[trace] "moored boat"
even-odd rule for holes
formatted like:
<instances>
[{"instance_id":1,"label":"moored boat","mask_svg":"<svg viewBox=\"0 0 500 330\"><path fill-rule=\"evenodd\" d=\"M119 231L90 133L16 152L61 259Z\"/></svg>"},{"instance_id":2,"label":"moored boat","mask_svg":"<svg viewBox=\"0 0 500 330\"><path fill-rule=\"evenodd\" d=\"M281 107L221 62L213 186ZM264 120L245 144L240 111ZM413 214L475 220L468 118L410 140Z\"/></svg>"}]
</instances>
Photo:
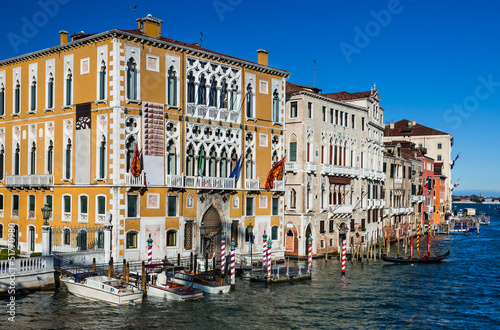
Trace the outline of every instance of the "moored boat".
<instances>
[{"instance_id":1,"label":"moored boat","mask_svg":"<svg viewBox=\"0 0 500 330\"><path fill-rule=\"evenodd\" d=\"M412 264L417 263L436 263L441 261L445 258L450 255L450 250L447 251L447 252L441 255L433 257L429 257L428 255L420 258L401 258L387 257L384 253L382 256L382 260L388 262L400 264L404 264L408 263Z\"/></svg>"},{"instance_id":2,"label":"moored boat","mask_svg":"<svg viewBox=\"0 0 500 330\"><path fill-rule=\"evenodd\" d=\"M454 229L450 229L448 232L448 234L453 235L463 235L468 234L469 231L465 225L457 225L452 228Z\"/></svg>"},{"instance_id":3,"label":"moored boat","mask_svg":"<svg viewBox=\"0 0 500 330\"><path fill-rule=\"evenodd\" d=\"M138 303L142 302L143 296L143 291L132 285L121 280L104 276L97 276L97 273L91 272L74 274L70 277L65 277L60 280L67 286L69 292L77 296L93 300L103 301L104 302L115 305L121 305L131 303Z\"/></svg>"},{"instance_id":4,"label":"moored boat","mask_svg":"<svg viewBox=\"0 0 500 330\"><path fill-rule=\"evenodd\" d=\"M155 284L147 284L147 295L166 299L180 301L203 298L203 291L199 289L193 287L193 285L184 285L180 284L167 280L167 277L165 273L161 273L156 276L153 276L152 281Z\"/></svg>"},{"instance_id":5,"label":"moored boat","mask_svg":"<svg viewBox=\"0 0 500 330\"><path fill-rule=\"evenodd\" d=\"M185 272L177 272L172 279L173 282L184 285L192 285L194 288L199 289L206 293L212 294L223 293L228 293L230 289L230 285L225 285L223 279L207 274L192 274Z\"/></svg>"}]
</instances>

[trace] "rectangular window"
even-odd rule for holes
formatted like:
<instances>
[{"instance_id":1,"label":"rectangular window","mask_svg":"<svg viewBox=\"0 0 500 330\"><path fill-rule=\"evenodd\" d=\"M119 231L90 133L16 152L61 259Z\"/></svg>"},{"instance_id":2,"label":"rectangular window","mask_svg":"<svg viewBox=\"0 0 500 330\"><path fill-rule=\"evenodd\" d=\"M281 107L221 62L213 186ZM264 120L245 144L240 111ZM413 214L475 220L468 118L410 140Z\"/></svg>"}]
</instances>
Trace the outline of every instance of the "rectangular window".
<instances>
[{"instance_id":1,"label":"rectangular window","mask_svg":"<svg viewBox=\"0 0 500 330\"><path fill-rule=\"evenodd\" d=\"M291 102L290 107L290 118L296 118L297 116L297 102Z\"/></svg>"},{"instance_id":2,"label":"rectangular window","mask_svg":"<svg viewBox=\"0 0 500 330\"><path fill-rule=\"evenodd\" d=\"M137 233L135 232L128 232L126 238L126 248L129 249L133 248L137 248Z\"/></svg>"},{"instance_id":3,"label":"rectangular window","mask_svg":"<svg viewBox=\"0 0 500 330\"><path fill-rule=\"evenodd\" d=\"M3 211L4 209L4 195L0 195L0 210Z\"/></svg>"},{"instance_id":4,"label":"rectangular window","mask_svg":"<svg viewBox=\"0 0 500 330\"><path fill-rule=\"evenodd\" d=\"M441 155L437 155L437 161L442 161L442 156Z\"/></svg>"},{"instance_id":5,"label":"rectangular window","mask_svg":"<svg viewBox=\"0 0 500 330\"><path fill-rule=\"evenodd\" d=\"M247 216L251 216L254 215L253 206L253 197L247 197L246 200L246 214Z\"/></svg>"},{"instance_id":6,"label":"rectangular window","mask_svg":"<svg viewBox=\"0 0 500 330\"><path fill-rule=\"evenodd\" d=\"M442 144L440 143L437 144L437 149L442 149Z\"/></svg>"},{"instance_id":7,"label":"rectangular window","mask_svg":"<svg viewBox=\"0 0 500 330\"><path fill-rule=\"evenodd\" d=\"M2 87L2 89L0 89L0 116L4 116L5 112L5 91Z\"/></svg>"},{"instance_id":8,"label":"rectangular window","mask_svg":"<svg viewBox=\"0 0 500 330\"><path fill-rule=\"evenodd\" d=\"M98 214L100 215L104 215L106 211L106 202L105 204L106 198L104 196L100 196L97 198L98 206L97 204L98 210Z\"/></svg>"},{"instance_id":9,"label":"rectangular window","mask_svg":"<svg viewBox=\"0 0 500 330\"><path fill-rule=\"evenodd\" d=\"M231 226L231 240L234 240L235 244L235 247L238 247L239 235L238 236L239 230L239 221L232 221Z\"/></svg>"},{"instance_id":10,"label":"rectangular window","mask_svg":"<svg viewBox=\"0 0 500 330\"><path fill-rule=\"evenodd\" d=\"M36 109L36 83L33 83L32 87L31 85L31 99L30 101L31 105L30 109L31 111L35 111Z\"/></svg>"},{"instance_id":11,"label":"rectangular window","mask_svg":"<svg viewBox=\"0 0 500 330\"><path fill-rule=\"evenodd\" d=\"M326 221L322 220L320 222L320 233L325 233L325 222Z\"/></svg>"},{"instance_id":12,"label":"rectangular window","mask_svg":"<svg viewBox=\"0 0 500 330\"><path fill-rule=\"evenodd\" d=\"M12 198L12 216L15 217L19 217L19 196L17 195L13 195Z\"/></svg>"},{"instance_id":13,"label":"rectangular window","mask_svg":"<svg viewBox=\"0 0 500 330\"><path fill-rule=\"evenodd\" d=\"M132 218L133 218L137 217L138 213L137 212L137 205L138 199L137 195L128 195L127 198L127 217Z\"/></svg>"},{"instance_id":14,"label":"rectangular window","mask_svg":"<svg viewBox=\"0 0 500 330\"><path fill-rule=\"evenodd\" d=\"M272 215L278 215L279 213L279 198L275 197L273 197L272 202Z\"/></svg>"},{"instance_id":15,"label":"rectangular window","mask_svg":"<svg viewBox=\"0 0 500 330\"><path fill-rule=\"evenodd\" d=\"M325 122L326 122L326 107L323 107L322 110L322 121Z\"/></svg>"},{"instance_id":16,"label":"rectangular window","mask_svg":"<svg viewBox=\"0 0 500 330\"><path fill-rule=\"evenodd\" d=\"M271 240L275 241L278 240L278 226L273 226L271 229Z\"/></svg>"},{"instance_id":17,"label":"rectangular window","mask_svg":"<svg viewBox=\"0 0 500 330\"><path fill-rule=\"evenodd\" d=\"M308 102L308 118L311 119L313 118L312 109L312 103L310 102Z\"/></svg>"},{"instance_id":18,"label":"rectangular window","mask_svg":"<svg viewBox=\"0 0 500 330\"><path fill-rule=\"evenodd\" d=\"M339 110L335 110L335 124L338 125L339 121Z\"/></svg>"},{"instance_id":19,"label":"rectangular window","mask_svg":"<svg viewBox=\"0 0 500 330\"><path fill-rule=\"evenodd\" d=\"M168 214L166 214L170 217L174 217L177 215L176 211L177 201L177 197L175 196L168 196Z\"/></svg>"},{"instance_id":20,"label":"rectangular window","mask_svg":"<svg viewBox=\"0 0 500 330\"><path fill-rule=\"evenodd\" d=\"M390 173L390 178L394 178L395 165L393 164L391 164Z\"/></svg>"},{"instance_id":21,"label":"rectangular window","mask_svg":"<svg viewBox=\"0 0 500 330\"><path fill-rule=\"evenodd\" d=\"M333 233L334 231L334 222L335 221L331 220L329 222L329 233Z\"/></svg>"},{"instance_id":22,"label":"rectangular window","mask_svg":"<svg viewBox=\"0 0 500 330\"><path fill-rule=\"evenodd\" d=\"M365 131L365 119L363 116L361 122L362 127L362 131Z\"/></svg>"},{"instance_id":23,"label":"rectangular window","mask_svg":"<svg viewBox=\"0 0 500 330\"><path fill-rule=\"evenodd\" d=\"M87 214L88 212L88 197L86 196L80 196L80 213L83 214Z\"/></svg>"},{"instance_id":24,"label":"rectangular window","mask_svg":"<svg viewBox=\"0 0 500 330\"><path fill-rule=\"evenodd\" d=\"M351 117L351 128L354 129L355 129L355 117L354 113Z\"/></svg>"},{"instance_id":25,"label":"rectangular window","mask_svg":"<svg viewBox=\"0 0 500 330\"><path fill-rule=\"evenodd\" d=\"M330 109L330 123L333 124L334 120L334 111L331 107Z\"/></svg>"},{"instance_id":26,"label":"rectangular window","mask_svg":"<svg viewBox=\"0 0 500 330\"><path fill-rule=\"evenodd\" d=\"M290 145L290 156L289 158L290 162L296 162L297 160L297 142L291 142Z\"/></svg>"},{"instance_id":27,"label":"rectangular window","mask_svg":"<svg viewBox=\"0 0 500 330\"><path fill-rule=\"evenodd\" d=\"M383 171L385 174L386 170L386 166L387 168L385 161L383 164Z\"/></svg>"}]
</instances>

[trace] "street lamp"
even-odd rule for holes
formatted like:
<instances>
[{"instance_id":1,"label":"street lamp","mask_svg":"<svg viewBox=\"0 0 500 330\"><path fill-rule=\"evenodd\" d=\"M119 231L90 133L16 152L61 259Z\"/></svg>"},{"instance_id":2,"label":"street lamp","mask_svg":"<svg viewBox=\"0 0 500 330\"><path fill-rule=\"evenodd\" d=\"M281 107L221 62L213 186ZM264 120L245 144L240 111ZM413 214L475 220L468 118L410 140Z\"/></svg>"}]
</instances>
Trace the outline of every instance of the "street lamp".
<instances>
[{"instance_id":1,"label":"street lamp","mask_svg":"<svg viewBox=\"0 0 500 330\"><path fill-rule=\"evenodd\" d=\"M250 248L251 266L251 270L253 267L252 251L253 239L253 227L250 220L248 227L247 225L247 231L249 236L250 244L249 242Z\"/></svg>"},{"instance_id":2,"label":"street lamp","mask_svg":"<svg viewBox=\"0 0 500 330\"><path fill-rule=\"evenodd\" d=\"M45 203L43 208L41 209L44 222L43 223L44 226L48 226L49 225L48 220L50 216L52 209L50 208L48 203Z\"/></svg>"}]
</instances>

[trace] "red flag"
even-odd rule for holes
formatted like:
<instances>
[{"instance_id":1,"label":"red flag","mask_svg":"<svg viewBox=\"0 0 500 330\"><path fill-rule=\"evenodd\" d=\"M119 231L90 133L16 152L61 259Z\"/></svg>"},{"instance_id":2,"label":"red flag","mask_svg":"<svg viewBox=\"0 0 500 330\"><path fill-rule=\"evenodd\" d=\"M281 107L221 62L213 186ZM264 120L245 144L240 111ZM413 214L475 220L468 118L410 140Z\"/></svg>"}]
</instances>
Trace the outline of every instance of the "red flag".
<instances>
[{"instance_id":1,"label":"red flag","mask_svg":"<svg viewBox=\"0 0 500 330\"><path fill-rule=\"evenodd\" d=\"M275 179L280 180L282 180L283 174L284 165L285 161L285 157L284 156L281 160L272 167L268 175L265 186L265 189L268 190L272 189L274 185L274 181Z\"/></svg>"},{"instance_id":2,"label":"red flag","mask_svg":"<svg viewBox=\"0 0 500 330\"><path fill-rule=\"evenodd\" d=\"M140 176L141 172L142 172L141 159L139 153L137 143L136 145L133 158L131 165L130 171L133 176L136 177Z\"/></svg>"}]
</instances>

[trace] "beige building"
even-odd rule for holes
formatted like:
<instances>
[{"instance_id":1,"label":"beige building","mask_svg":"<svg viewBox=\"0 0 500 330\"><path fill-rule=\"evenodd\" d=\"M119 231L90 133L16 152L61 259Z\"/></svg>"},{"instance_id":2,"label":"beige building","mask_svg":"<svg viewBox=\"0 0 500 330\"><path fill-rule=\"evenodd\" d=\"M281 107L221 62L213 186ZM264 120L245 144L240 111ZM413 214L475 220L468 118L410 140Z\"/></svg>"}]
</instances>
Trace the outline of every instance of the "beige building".
<instances>
[{"instance_id":1,"label":"beige building","mask_svg":"<svg viewBox=\"0 0 500 330\"><path fill-rule=\"evenodd\" d=\"M382 189L385 178L382 168L383 109L379 105L380 98L377 90L351 94L347 92L324 94L317 88L287 83L286 112L285 116L287 149L285 209L285 253L289 255L306 255L306 237L313 236L313 254L322 254L339 250L343 240L347 240L348 245L365 243L380 234L384 201L382 197Z\"/></svg>"}]
</instances>

